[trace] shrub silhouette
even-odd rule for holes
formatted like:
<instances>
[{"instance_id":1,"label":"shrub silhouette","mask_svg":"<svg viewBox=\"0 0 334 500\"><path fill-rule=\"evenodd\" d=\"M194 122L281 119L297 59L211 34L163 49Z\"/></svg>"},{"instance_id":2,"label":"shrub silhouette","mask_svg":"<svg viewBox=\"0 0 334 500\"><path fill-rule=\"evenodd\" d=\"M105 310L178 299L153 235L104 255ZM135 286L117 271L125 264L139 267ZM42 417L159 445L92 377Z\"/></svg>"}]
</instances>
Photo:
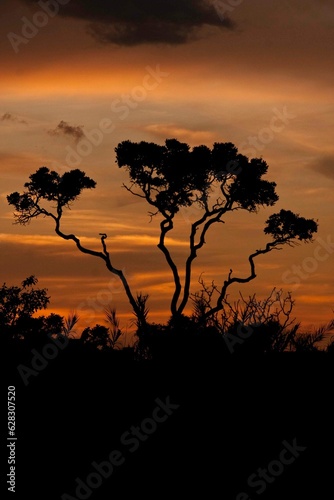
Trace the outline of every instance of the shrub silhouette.
<instances>
[{"instance_id":1,"label":"shrub silhouette","mask_svg":"<svg viewBox=\"0 0 334 500\"><path fill-rule=\"evenodd\" d=\"M38 325L39 328L48 326L52 329L55 325L55 320L59 326L59 317L54 316L47 318L33 318L33 314L46 308L50 299L47 295L47 289L39 289L35 287L39 280L35 276L31 275L21 282L21 286L7 286L5 282L0 289L0 329L7 337L11 338L18 337L16 338L24 337Z\"/></svg>"},{"instance_id":2,"label":"shrub silhouette","mask_svg":"<svg viewBox=\"0 0 334 500\"><path fill-rule=\"evenodd\" d=\"M123 335L122 331L119 327L119 319L117 318L116 309L111 307L105 309L105 315L107 324L108 323L109 327L97 324L93 327L89 327L85 328L80 337L81 342L85 344L96 348L100 350L117 349L121 347L120 339Z\"/></svg>"}]
</instances>

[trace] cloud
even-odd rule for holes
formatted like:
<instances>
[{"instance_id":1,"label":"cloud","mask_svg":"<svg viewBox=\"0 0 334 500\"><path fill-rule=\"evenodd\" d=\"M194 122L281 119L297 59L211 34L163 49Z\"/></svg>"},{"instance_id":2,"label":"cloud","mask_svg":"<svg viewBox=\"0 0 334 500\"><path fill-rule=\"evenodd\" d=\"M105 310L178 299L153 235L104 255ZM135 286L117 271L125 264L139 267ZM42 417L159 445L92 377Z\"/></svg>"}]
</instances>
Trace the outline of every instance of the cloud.
<instances>
[{"instance_id":1,"label":"cloud","mask_svg":"<svg viewBox=\"0 0 334 500\"><path fill-rule=\"evenodd\" d=\"M153 124L145 127L145 130L149 132L157 137L165 139L168 138L177 138L178 140L185 141L188 143L195 144L203 143L206 144L214 142L215 135L211 132L203 130L193 130L186 128L181 127L173 124Z\"/></svg>"},{"instance_id":2,"label":"cloud","mask_svg":"<svg viewBox=\"0 0 334 500\"><path fill-rule=\"evenodd\" d=\"M157 244L157 237L148 235L138 234L134 234L130 235L118 235L114 238L118 243L122 241L127 244L125 248L128 248L128 245L133 245L133 247L129 246L132 248L136 246L148 246L154 248ZM178 239L172 238L167 238L166 241L167 246L189 247L188 241L183 241Z\"/></svg>"},{"instance_id":3,"label":"cloud","mask_svg":"<svg viewBox=\"0 0 334 500\"><path fill-rule=\"evenodd\" d=\"M102 0L95 2L88 0L72 0L66 5L61 7L59 11L60 16L73 18L88 21L88 32L100 42L129 46L160 43L173 44L182 44L193 38L197 30L206 25L224 28L232 28L233 24L228 17L219 16L213 4L208 0L179 0L175 1L165 0L126 0L118 1ZM29 4L34 4L35 0L23 0Z\"/></svg>"},{"instance_id":4,"label":"cloud","mask_svg":"<svg viewBox=\"0 0 334 500\"><path fill-rule=\"evenodd\" d=\"M37 247L51 247L60 246L67 250L68 254L73 253L77 254L78 252L75 246L69 244L57 236L49 235L41 235L37 234L31 235L25 235L24 238L19 234L12 234L0 233L0 242L8 242L12 243L16 242L23 245L27 245ZM157 237L143 234L137 234L125 235L117 234L106 241L113 245L113 250L122 253L133 251L136 247L150 247L155 249L157 242ZM83 245L93 248L100 245L100 241L99 237L89 237L79 237ZM167 245L177 247L188 247L188 243L189 242L174 238L167 238Z\"/></svg>"},{"instance_id":5,"label":"cloud","mask_svg":"<svg viewBox=\"0 0 334 500\"><path fill-rule=\"evenodd\" d=\"M1 117L1 121L11 121L15 120L14 116L9 113L4 113Z\"/></svg>"},{"instance_id":6,"label":"cloud","mask_svg":"<svg viewBox=\"0 0 334 500\"><path fill-rule=\"evenodd\" d=\"M19 118L16 116L10 113L6 112L0 117L0 121L9 121L16 122L24 124L27 124L27 121L24 120Z\"/></svg>"},{"instance_id":7,"label":"cloud","mask_svg":"<svg viewBox=\"0 0 334 500\"><path fill-rule=\"evenodd\" d=\"M328 178L334 180L334 155L325 155L318 158L312 162L309 166L312 170L323 175Z\"/></svg>"},{"instance_id":8,"label":"cloud","mask_svg":"<svg viewBox=\"0 0 334 500\"><path fill-rule=\"evenodd\" d=\"M52 129L48 131L49 134L53 136L66 135L70 136L77 142L84 137L83 126L72 126L70 125L66 122L62 120L57 126L55 129Z\"/></svg>"}]
</instances>

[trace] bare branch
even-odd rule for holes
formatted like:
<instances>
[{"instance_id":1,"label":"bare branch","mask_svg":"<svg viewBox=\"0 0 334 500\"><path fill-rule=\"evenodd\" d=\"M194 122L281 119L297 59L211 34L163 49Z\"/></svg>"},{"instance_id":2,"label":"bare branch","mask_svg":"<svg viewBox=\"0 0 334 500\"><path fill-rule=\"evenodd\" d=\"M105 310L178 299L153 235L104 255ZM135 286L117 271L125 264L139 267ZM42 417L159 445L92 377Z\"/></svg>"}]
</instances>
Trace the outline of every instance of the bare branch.
<instances>
[{"instance_id":1,"label":"bare branch","mask_svg":"<svg viewBox=\"0 0 334 500\"><path fill-rule=\"evenodd\" d=\"M282 249L277 246L282 244L286 242L283 239L279 241L275 241L267 243L265 249L261 250L258 250L254 253L250 255L248 259L250 264L250 275L245 278L232 277L232 269L230 269L227 280L225 280L218 299L216 306L206 313L207 318L208 317L220 311L224 307L223 302L225 298L228 287L235 283L246 283L256 278L255 267L254 259L259 255L268 253L273 250L278 250Z\"/></svg>"},{"instance_id":2,"label":"bare branch","mask_svg":"<svg viewBox=\"0 0 334 500\"><path fill-rule=\"evenodd\" d=\"M126 186L123 182L122 187L124 188L129 192L135 196L140 197L138 198L146 199L146 196L136 192L132 190L132 186L133 186L136 184L133 182L130 187Z\"/></svg>"},{"instance_id":3,"label":"bare branch","mask_svg":"<svg viewBox=\"0 0 334 500\"><path fill-rule=\"evenodd\" d=\"M185 265L185 280L183 298L177 312L181 315L189 299L192 267L192 263L197 256L197 252L202 248L205 243L205 237L207 232L211 226L216 223L225 223L220 218L229 210L229 206L225 206L218 209L214 209L210 211L206 211L203 216L192 224L191 229L189 246L190 244L190 252ZM203 226L200 232L199 240L196 244L195 240L196 234L201 225Z\"/></svg>"}]
</instances>

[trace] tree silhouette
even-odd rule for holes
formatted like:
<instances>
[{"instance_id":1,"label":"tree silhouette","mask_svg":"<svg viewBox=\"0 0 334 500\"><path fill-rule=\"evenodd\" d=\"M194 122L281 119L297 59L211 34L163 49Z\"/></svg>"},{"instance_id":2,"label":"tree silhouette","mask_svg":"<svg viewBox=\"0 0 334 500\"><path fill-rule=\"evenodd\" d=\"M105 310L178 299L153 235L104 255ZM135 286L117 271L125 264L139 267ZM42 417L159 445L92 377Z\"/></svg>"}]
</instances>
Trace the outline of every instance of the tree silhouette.
<instances>
[{"instance_id":1,"label":"tree silhouette","mask_svg":"<svg viewBox=\"0 0 334 500\"><path fill-rule=\"evenodd\" d=\"M41 289L36 287L38 280L33 274L22 281L21 286L8 286L5 282L0 288L0 326L1 340L23 339L28 342L45 341L46 335L55 337L63 335L68 337L74 334L74 328L80 318L74 313L69 314L67 318L55 313L50 313L48 316L40 315L35 318L34 314L47 308L50 302L50 298L47 294L48 290L45 288Z\"/></svg>"},{"instance_id":2,"label":"tree silhouette","mask_svg":"<svg viewBox=\"0 0 334 500\"><path fill-rule=\"evenodd\" d=\"M97 349L104 350L110 348L110 339L108 327L98 324L93 327L89 327L85 328L81 335L80 340L84 343L96 347Z\"/></svg>"},{"instance_id":3,"label":"tree silhouette","mask_svg":"<svg viewBox=\"0 0 334 500\"><path fill-rule=\"evenodd\" d=\"M35 287L39 280L35 276L31 275L21 282L21 286L7 286L5 282L0 289L0 327L1 331L6 333L9 337L22 336L36 324L37 318L32 318L33 314L38 311L45 309L50 301L47 295L47 289L39 289ZM54 317L48 319L44 318L46 325L49 321L49 326L52 327Z\"/></svg>"},{"instance_id":4,"label":"tree silhouette","mask_svg":"<svg viewBox=\"0 0 334 500\"><path fill-rule=\"evenodd\" d=\"M14 214L15 222L21 225L26 225L30 223L32 219L42 216L51 218L55 224L55 231L57 235L66 240L70 240L74 241L78 249L83 253L91 255L102 259L105 263L109 271L116 275L120 278L133 310L140 316L140 312L136 300L132 294L125 276L122 270L116 268L112 265L105 241L108 235L100 232L102 248L102 252L98 252L87 248L82 245L80 239L73 234L65 234L61 229L61 220L63 215L64 209L69 209L71 204L77 199L84 189L94 189L97 183L87 176L84 172L77 169L66 172L61 176L56 171L51 171L46 167L41 167L34 174L30 175L30 181L24 184L26 191L22 193L15 192L7 196L8 203L16 208L16 213Z\"/></svg>"},{"instance_id":5,"label":"tree silhouette","mask_svg":"<svg viewBox=\"0 0 334 500\"><path fill-rule=\"evenodd\" d=\"M267 163L261 158L248 159L231 143L215 143L211 149L203 145L192 148L174 139L168 139L163 146L152 143L123 141L115 149L117 166L126 168L130 178L130 186L123 186L132 194L144 199L154 209L149 213L151 217L161 216L158 247L162 252L171 271L174 283L174 290L170 306L171 314L174 319L181 317L189 300L193 262L204 245L206 236L211 226L222 222L225 214L239 210L256 213L261 206L273 206L277 201L276 184L263 179L268 169ZM15 192L7 196L8 203L16 208L15 221L23 225L40 216L49 217L54 221L56 234L66 240L72 240L80 251L103 260L109 271L119 277L141 328L147 324L146 296L140 294L134 297L124 273L113 266L106 244L107 234L100 232L102 251L98 252L84 247L78 237L73 234L66 234L60 229L64 209L69 207L77 199L84 189L94 189L96 183L77 168L61 175L42 166L24 186L26 190L21 194ZM317 230L317 223L312 219L306 219L288 210L282 210L268 218L264 231L270 239L264 248L257 250L249 256L250 272L247 277L234 277L231 269L219 292L215 305L205 312L207 318L222 310L228 287L234 283L247 283L256 277L254 258L283 246L310 241ZM190 225L188 255L185 262L184 282L182 284L179 270L166 244L166 236L174 227L174 220L181 207L197 206L199 218ZM217 188L220 196L212 196Z\"/></svg>"},{"instance_id":6,"label":"tree silhouette","mask_svg":"<svg viewBox=\"0 0 334 500\"><path fill-rule=\"evenodd\" d=\"M256 158L250 159L239 153L237 148L231 143L215 143L212 149L202 145L191 150L189 146L174 139L166 140L164 146L145 142L135 143L128 141L121 142L116 149L116 160L119 166L127 169L131 182L129 186L123 186L132 194L146 200L155 210L149 213L151 217L161 215L160 236L158 247L163 253L172 273L175 287L171 303L171 313L173 317L181 316L189 300L192 268L193 262L204 245L206 234L212 225L224 222L222 218L226 213L241 210L256 213L261 206L273 206L278 200L275 182L270 182L261 178L267 173L268 165L263 159ZM263 249L258 250L249 256L250 273L246 278L232 277L231 269L221 289L215 306L206 311L206 317L214 315L223 308L223 303L228 287L234 283L246 283L256 278L254 258L281 247L286 244L291 245L298 241L308 242L312 240L313 233L317 231L317 223L312 219L306 219L288 210L282 210L268 218L264 232L272 238ZM179 270L165 243L166 234L174 228L174 219L181 207L189 207L194 204L199 210L199 218L191 224L189 236L189 253L185 263L185 278L182 286ZM218 188L220 193L218 198L209 195Z\"/></svg>"}]
</instances>

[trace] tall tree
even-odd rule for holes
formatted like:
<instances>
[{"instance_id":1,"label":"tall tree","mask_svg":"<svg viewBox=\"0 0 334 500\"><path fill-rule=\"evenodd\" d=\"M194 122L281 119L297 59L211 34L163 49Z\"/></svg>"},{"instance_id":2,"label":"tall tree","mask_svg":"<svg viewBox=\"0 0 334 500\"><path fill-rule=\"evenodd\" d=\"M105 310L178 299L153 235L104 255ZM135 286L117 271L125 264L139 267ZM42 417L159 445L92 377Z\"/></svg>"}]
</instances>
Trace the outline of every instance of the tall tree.
<instances>
[{"instance_id":1,"label":"tall tree","mask_svg":"<svg viewBox=\"0 0 334 500\"><path fill-rule=\"evenodd\" d=\"M30 175L30 181L24 184L25 190L22 194L15 192L7 196L7 200L9 204L15 207L16 213L14 213L15 222L21 225L26 225L30 223L32 219L42 216L51 218L54 221L56 234L66 240L72 240L81 252L102 259L109 271L118 276L122 283L126 293L135 313L140 313L135 297L132 294L128 283L123 271L113 266L105 241L107 237L105 233L100 233L101 238L102 251L99 252L83 246L80 240L76 235L64 233L61 228L61 220L63 215L64 209L69 209L71 205L85 189L94 189L97 183L87 176L84 172L77 169L66 172L61 176L56 171L51 171L45 166L38 169L34 174Z\"/></svg>"},{"instance_id":2,"label":"tall tree","mask_svg":"<svg viewBox=\"0 0 334 500\"><path fill-rule=\"evenodd\" d=\"M211 149L203 145L194 148L171 138L164 145L142 142L123 141L115 149L117 166L127 168L131 183L124 186L130 193L144 199L152 208L151 217L160 216L160 232L158 247L163 254L170 269L175 284L170 306L172 317L176 318L183 314L189 300L193 263L205 243L205 238L211 226L222 222L225 214L239 210L256 213L261 206L273 206L277 201L276 184L263 179L268 169L267 163L261 158L248 159L231 143L215 143ZM16 208L15 221L23 225L40 216L49 217L55 222L55 232L64 240L72 240L80 251L102 259L110 272L118 276L121 281L137 319L138 328L146 323L147 311L141 295L134 297L124 273L113 266L106 244L107 235L100 232L102 251L98 252L84 247L78 237L73 234L65 234L61 228L61 219L65 208L69 208L84 189L94 189L96 183L79 170L72 170L61 175L41 166L24 186L26 190L21 194L16 191L7 197L8 203ZM254 258L286 245L311 241L318 224L312 219L306 219L288 210L282 210L268 218L264 231L270 239L264 248L249 255L250 273L245 277L234 277L231 269L221 288L216 304L206 312L207 317L213 315L223 308L223 303L228 287L234 283L247 283L256 277ZM166 243L166 235L173 230L175 217L181 208L197 206L199 218L190 225L188 254L184 266L184 281Z\"/></svg>"},{"instance_id":3,"label":"tall tree","mask_svg":"<svg viewBox=\"0 0 334 500\"><path fill-rule=\"evenodd\" d=\"M116 160L119 166L127 169L130 179L130 185L124 186L129 192L146 200L155 209L149 213L151 217L160 216L160 236L158 247L163 253L172 273L174 281L174 291L171 303L171 315L176 317L182 314L189 300L192 268L193 262L204 245L207 232L215 224L224 222L222 218L226 213L241 210L256 213L261 206L273 206L278 200L275 183L263 179L268 169L268 165L263 159L257 158L250 159L239 153L237 148L231 143L214 143L212 150L203 145L191 149L188 145L174 139L166 140L164 146L145 142L135 143L128 141L121 142L116 149ZM291 245L298 241L311 241L313 235L317 230L317 223L312 219L306 219L288 210L282 210L270 216L263 231L272 238L264 248L249 255L250 273L245 277L233 277L231 269L221 288L216 305L205 313L210 317L223 308L223 303L228 287L234 283L247 283L256 277L254 259L258 256L280 248L284 245ZM198 206L199 218L191 224L189 235L189 252L185 264L184 282L181 283L180 272L166 244L166 236L174 227L174 219L181 207L189 207L193 205ZM209 195L217 192L218 187L219 197Z\"/></svg>"}]
</instances>

